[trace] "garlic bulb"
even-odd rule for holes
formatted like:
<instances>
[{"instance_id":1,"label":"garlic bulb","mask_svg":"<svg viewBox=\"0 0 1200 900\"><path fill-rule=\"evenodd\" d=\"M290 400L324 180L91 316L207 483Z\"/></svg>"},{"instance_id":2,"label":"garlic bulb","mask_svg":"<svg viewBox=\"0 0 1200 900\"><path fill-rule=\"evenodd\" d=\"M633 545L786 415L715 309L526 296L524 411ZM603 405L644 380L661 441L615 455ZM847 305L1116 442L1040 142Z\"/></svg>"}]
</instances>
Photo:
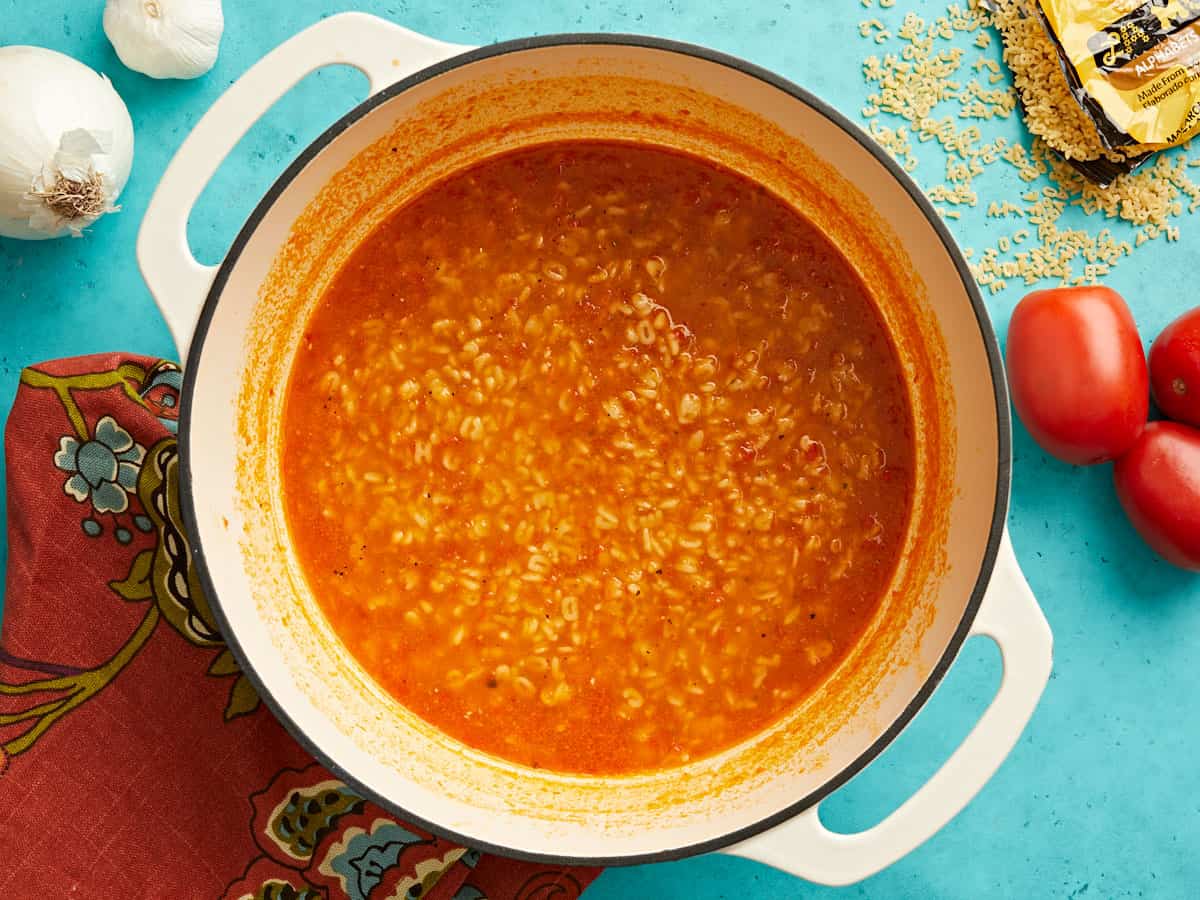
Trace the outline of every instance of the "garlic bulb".
<instances>
[{"instance_id":1,"label":"garlic bulb","mask_svg":"<svg viewBox=\"0 0 1200 900\"><path fill-rule=\"evenodd\" d=\"M224 25L221 0L107 0L103 16L104 31L125 66L154 78L195 78L209 71L215 63Z\"/></svg>"},{"instance_id":2,"label":"garlic bulb","mask_svg":"<svg viewBox=\"0 0 1200 900\"><path fill-rule=\"evenodd\" d=\"M74 59L51 50L28 46L0 46L0 236L28 239L54 238L69 233L77 236L101 215L118 209L114 204L129 175L134 145L133 127L127 108L108 80Z\"/></svg>"}]
</instances>

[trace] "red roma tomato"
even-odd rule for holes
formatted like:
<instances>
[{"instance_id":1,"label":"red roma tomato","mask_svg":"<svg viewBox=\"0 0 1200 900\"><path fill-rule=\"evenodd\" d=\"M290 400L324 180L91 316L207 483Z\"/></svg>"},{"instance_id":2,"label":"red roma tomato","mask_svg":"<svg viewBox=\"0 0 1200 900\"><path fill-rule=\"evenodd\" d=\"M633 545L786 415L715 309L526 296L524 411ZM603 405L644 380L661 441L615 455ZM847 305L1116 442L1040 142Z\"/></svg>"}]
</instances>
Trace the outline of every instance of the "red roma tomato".
<instances>
[{"instance_id":1,"label":"red roma tomato","mask_svg":"<svg viewBox=\"0 0 1200 900\"><path fill-rule=\"evenodd\" d=\"M1177 423L1163 421L1150 423L1132 449L1114 466L1114 480L1119 499L1133 525L1148 545L1170 562L1186 569L1200 571L1200 431Z\"/></svg>"},{"instance_id":2,"label":"red roma tomato","mask_svg":"<svg viewBox=\"0 0 1200 900\"><path fill-rule=\"evenodd\" d=\"M1150 371L1155 401L1166 416L1174 420L1200 426L1200 306L1176 319L1156 339L1150 351Z\"/></svg>"},{"instance_id":3,"label":"red roma tomato","mask_svg":"<svg viewBox=\"0 0 1200 900\"><path fill-rule=\"evenodd\" d=\"M1040 446L1062 461L1085 466L1118 458L1133 445L1146 423L1149 403L1149 380L1145 356L1132 316L1120 295L1108 288L1091 286L1048 289L1031 293L1017 305L1009 327L1006 358L1013 403L1017 413Z\"/></svg>"}]
</instances>

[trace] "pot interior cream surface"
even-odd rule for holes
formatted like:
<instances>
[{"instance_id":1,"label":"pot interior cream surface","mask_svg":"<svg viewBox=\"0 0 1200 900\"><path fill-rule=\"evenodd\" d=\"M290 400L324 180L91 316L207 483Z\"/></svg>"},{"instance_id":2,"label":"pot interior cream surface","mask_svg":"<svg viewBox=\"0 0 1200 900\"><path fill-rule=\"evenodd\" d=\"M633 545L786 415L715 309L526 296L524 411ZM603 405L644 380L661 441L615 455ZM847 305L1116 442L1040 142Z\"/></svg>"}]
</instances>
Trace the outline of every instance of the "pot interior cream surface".
<instances>
[{"instance_id":1,"label":"pot interior cream surface","mask_svg":"<svg viewBox=\"0 0 1200 900\"><path fill-rule=\"evenodd\" d=\"M912 702L961 627L983 563L996 499L998 434L993 384L979 324L953 259L917 204L870 152L817 110L773 85L724 65L666 50L612 45L566 45L511 52L454 68L386 99L332 140L290 182L258 223L233 263L193 367L191 486L208 571L238 644L274 703L322 754L359 784L414 816L472 840L533 855L604 859L646 856L719 839L755 824L817 791L867 751ZM292 356L309 313L349 251L398 205L447 174L484 157L531 144L579 138L633 141L683 150L713 160L769 187L821 228L860 271L894 337L907 377L918 444L914 506L901 563L872 625L829 680L775 726L717 756L656 773L616 777L569 776L519 767L465 747L423 722L380 689L345 651L312 597L290 546L280 498L280 417Z\"/></svg>"}]
</instances>

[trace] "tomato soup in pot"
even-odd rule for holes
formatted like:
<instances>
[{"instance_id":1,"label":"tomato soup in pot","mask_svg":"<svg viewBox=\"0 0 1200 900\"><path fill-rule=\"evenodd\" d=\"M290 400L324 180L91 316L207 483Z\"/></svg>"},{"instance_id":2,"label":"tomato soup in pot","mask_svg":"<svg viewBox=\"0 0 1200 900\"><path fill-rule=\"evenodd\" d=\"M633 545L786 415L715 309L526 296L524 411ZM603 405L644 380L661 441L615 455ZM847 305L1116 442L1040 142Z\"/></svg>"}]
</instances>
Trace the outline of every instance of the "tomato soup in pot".
<instances>
[{"instance_id":1,"label":"tomato soup in pot","mask_svg":"<svg viewBox=\"0 0 1200 900\"><path fill-rule=\"evenodd\" d=\"M331 626L368 674L414 713L464 743L522 765L573 773L618 774L674 767L719 752L772 725L810 694L854 645L879 607L908 528L913 488L914 428L898 356L866 287L835 245L791 206L750 180L696 156L632 143L573 141L530 147L484 160L442 180L390 214L350 255L314 309L292 368L282 424L282 480L288 529L305 577Z\"/></svg>"}]
</instances>

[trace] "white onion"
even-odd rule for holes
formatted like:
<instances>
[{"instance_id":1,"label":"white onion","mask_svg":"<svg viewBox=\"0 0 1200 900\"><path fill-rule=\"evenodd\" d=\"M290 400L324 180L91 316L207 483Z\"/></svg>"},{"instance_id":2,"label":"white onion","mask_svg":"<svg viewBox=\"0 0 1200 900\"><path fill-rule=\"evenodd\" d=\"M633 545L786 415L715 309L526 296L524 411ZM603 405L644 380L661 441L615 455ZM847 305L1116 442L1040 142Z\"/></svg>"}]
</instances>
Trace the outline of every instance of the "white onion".
<instances>
[{"instance_id":1,"label":"white onion","mask_svg":"<svg viewBox=\"0 0 1200 900\"><path fill-rule=\"evenodd\" d=\"M83 229L105 213L117 210L115 202L129 175L133 154L134 140L132 123L126 106L108 80L81 63L61 53L32 46L0 46L0 236L28 239L52 238L68 234L79 236Z\"/></svg>"}]
</instances>

